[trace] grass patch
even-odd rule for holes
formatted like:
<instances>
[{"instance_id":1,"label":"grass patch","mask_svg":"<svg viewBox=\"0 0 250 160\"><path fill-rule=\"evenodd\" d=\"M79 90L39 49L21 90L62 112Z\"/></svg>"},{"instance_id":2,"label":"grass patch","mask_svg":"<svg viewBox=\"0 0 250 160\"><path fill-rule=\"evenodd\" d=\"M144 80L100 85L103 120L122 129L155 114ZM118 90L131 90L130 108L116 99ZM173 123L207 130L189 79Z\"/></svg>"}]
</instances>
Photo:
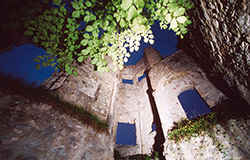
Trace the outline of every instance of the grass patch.
<instances>
[{"instance_id":1,"label":"grass patch","mask_svg":"<svg viewBox=\"0 0 250 160\"><path fill-rule=\"evenodd\" d=\"M4 73L0 73L0 90L4 93L15 95L18 95L23 97L29 99L34 102L39 103L41 102L52 106L53 108L61 113L64 113L73 117L81 121L82 122L86 125L90 126L97 131L104 132L108 133L108 124L104 121L100 120L98 117L87 111L82 108L65 101L61 100L57 95L53 94L47 90L43 87L36 87L34 83L32 84L25 82L23 78L17 78L16 76L3 74Z\"/></svg>"}]
</instances>

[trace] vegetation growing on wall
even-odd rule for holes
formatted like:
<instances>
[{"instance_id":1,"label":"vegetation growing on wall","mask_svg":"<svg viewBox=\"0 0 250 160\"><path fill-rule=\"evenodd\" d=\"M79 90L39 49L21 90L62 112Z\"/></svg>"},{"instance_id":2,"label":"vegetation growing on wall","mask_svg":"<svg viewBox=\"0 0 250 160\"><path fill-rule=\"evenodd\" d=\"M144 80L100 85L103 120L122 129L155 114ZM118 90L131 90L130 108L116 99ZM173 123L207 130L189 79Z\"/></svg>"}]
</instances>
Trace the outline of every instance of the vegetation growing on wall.
<instances>
[{"instance_id":1,"label":"vegetation growing on wall","mask_svg":"<svg viewBox=\"0 0 250 160\"><path fill-rule=\"evenodd\" d=\"M190 137L197 137L202 134L205 133L206 133L213 129L213 128L218 122L218 116L216 113L212 112L208 114L194 119L188 120L186 120L186 119L179 122L175 123L175 125L168 134L169 138L169 140L173 140L177 142L178 142L183 139L187 139L188 140L192 138Z\"/></svg>"},{"instance_id":2,"label":"vegetation growing on wall","mask_svg":"<svg viewBox=\"0 0 250 160\"><path fill-rule=\"evenodd\" d=\"M77 63L82 63L87 57L91 57L92 63L96 67L99 72L109 71L110 69L106 60L106 56L111 57L113 61L112 66L112 70L122 69L124 64L130 56L129 52L138 51L140 46L140 42L143 38L145 43L154 44L154 37L151 28L155 20L159 21L160 29L171 29L182 38L187 32L187 27L191 22L185 14L186 10L192 8L191 3L187 0L106 0L102 1L92 0L42 0L34 5L29 5L28 9L24 9L18 12L19 19L10 23L5 19L5 25L1 28L8 29L10 25L13 30L18 26L25 27L23 34L32 40L34 44L43 48L47 51L47 55L39 56L33 60L37 62L37 70L42 67L50 66L57 70L64 70L69 74L73 74L77 75L76 70ZM9 7L20 1L16 0L10 0ZM9 15L13 20L16 10L13 14L6 14L7 18Z\"/></svg>"},{"instance_id":3,"label":"vegetation growing on wall","mask_svg":"<svg viewBox=\"0 0 250 160\"><path fill-rule=\"evenodd\" d=\"M189 120L185 119L179 122L175 123L173 128L168 132L168 138L169 140L173 140L177 143L181 141L182 140L189 140L193 137L197 137L201 135L206 134L212 138L213 140L214 145L218 148L218 150L224 154L226 153L223 150L223 146L218 140L215 135L214 131L214 127L218 124L225 128L229 127L227 122L232 119L248 119L250 118L249 113L249 106L239 102L233 102L228 100L223 102L222 103L215 106L214 105L213 112L212 112L206 115L203 115L199 117Z\"/></svg>"},{"instance_id":4,"label":"vegetation growing on wall","mask_svg":"<svg viewBox=\"0 0 250 160\"><path fill-rule=\"evenodd\" d=\"M63 101L56 95L54 95L47 91L45 88L41 87L35 87L31 84L27 84L24 80L8 75L8 76L1 73L0 74L0 92L2 92L5 94L16 95L21 96L25 98L30 100L35 103L44 103L51 106L58 111L62 113L67 114L79 120L85 124L92 127L94 129L98 131L104 132L108 132L108 124L105 122L99 119L98 117L78 106L76 106L68 102Z\"/></svg>"}]
</instances>

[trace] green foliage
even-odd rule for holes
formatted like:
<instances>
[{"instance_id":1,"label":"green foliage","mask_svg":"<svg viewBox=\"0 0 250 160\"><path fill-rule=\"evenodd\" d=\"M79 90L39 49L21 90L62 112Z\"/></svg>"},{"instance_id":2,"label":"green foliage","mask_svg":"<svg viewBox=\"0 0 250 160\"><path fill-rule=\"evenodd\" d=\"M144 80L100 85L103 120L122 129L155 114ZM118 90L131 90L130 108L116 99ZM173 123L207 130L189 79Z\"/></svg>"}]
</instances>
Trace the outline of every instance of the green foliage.
<instances>
[{"instance_id":1,"label":"green foliage","mask_svg":"<svg viewBox=\"0 0 250 160\"><path fill-rule=\"evenodd\" d=\"M168 27L174 31L182 38L187 32L187 25L192 22L185 16L185 12L192 7L191 3L186 0L160 0L156 2L153 0L120 0L102 1L90 0L86 1L80 0L65 1L59 0L53 0L53 4L58 8L48 7L40 15L35 18L24 21L26 30L23 34L32 38L34 43L46 49L47 55L42 58L38 57L34 60L43 66L50 66L56 69L65 70L69 75L75 72L77 63L82 63L87 57L91 57L92 63L96 67L99 72L109 71L111 68L115 71L123 68L124 62L126 62L130 56L129 52L138 51L140 46L140 42L143 38L144 42L154 44L154 37L151 28L155 20L159 21L161 29L167 29ZM107 56L111 57L113 61L109 66L106 60ZM39 65L36 66L39 70Z\"/></svg>"},{"instance_id":2,"label":"green foliage","mask_svg":"<svg viewBox=\"0 0 250 160\"><path fill-rule=\"evenodd\" d=\"M168 136L169 140L173 140L177 142L178 142L182 139L187 138L185 139L189 139L192 137L196 137L204 133L208 133L209 131L213 129L213 128L218 122L218 118L217 114L212 112L212 113L202 116L197 119L187 120L183 120L179 122L176 123L174 127L168 134Z\"/></svg>"}]
</instances>

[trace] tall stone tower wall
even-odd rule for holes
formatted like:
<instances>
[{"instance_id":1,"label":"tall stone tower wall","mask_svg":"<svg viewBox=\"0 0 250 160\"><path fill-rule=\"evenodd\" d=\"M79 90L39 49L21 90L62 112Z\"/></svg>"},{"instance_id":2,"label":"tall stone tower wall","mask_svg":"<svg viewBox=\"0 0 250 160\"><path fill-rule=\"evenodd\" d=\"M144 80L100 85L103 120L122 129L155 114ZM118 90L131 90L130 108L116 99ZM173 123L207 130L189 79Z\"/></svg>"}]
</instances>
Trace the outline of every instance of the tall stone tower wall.
<instances>
[{"instance_id":1,"label":"tall stone tower wall","mask_svg":"<svg viewBox=\"0 0 250 160\"><path fill-rule=\"evenodd\" d=\"M196 64L190 57L188 57L184 51L179 51L173 54L173 55L162 60L158 51L157 51L151 47L145 49L143 59L139 61L136 65L126 66L121 72L120 77L125 79L132 79L134 84L119 83L114 108L115 106L115 115L113 132L115 137L116 135L117 122L135 124L136 130L136 145L134 146L116 145L116 148L122 156L126 156L138 154L150 154L152 151L152 147L154 143L154 137L157 131L152 131L152 125L154 121L151 106L147 92L148 88L148 83L145 78L138 82L137 78L149 68L149 76L153 90L153 94L162 124L164 135L166 138L169 129L173 126L173 123L181 120L187 117L184 110L177 97L181 93L189 89L195 89L209 106L212 107L226 97L210 83L206 77L206 75Z\"/></svg>"}]
</instances>

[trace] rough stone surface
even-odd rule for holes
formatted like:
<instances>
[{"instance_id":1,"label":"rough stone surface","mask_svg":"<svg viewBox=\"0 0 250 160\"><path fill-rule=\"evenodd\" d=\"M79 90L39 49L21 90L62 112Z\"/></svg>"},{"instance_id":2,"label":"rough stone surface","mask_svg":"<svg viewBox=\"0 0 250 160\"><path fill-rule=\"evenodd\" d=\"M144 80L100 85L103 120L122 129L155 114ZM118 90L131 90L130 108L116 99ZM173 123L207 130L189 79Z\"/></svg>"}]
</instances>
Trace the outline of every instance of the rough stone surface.
<instances>
[{"instance_id":1,"label":"rough stone surface","mask_svg":"<svg viewBox=\"0 0 250 160\"><path fill-rule=\"evenodd\" d=\"M16 95L7 95L3 93L0 93L0 159L3 160L76 160L113 160L113 141L110 135L103 133L99 133L90 127L84 125L79 121L64 114L62 114L53 109L52 106L42 103L36 103Z\"/></svg>"},{"instance_id":2,"label":"rough stone surface","mask_svg":"<svg viewBox=\"0 0 250 160\"><path fill-rule=\"evenodd\" d=\"M237 160L246 160L250 159L250 139L249 134L250 124L250 120L242 120L244 119L239 120L231 119L227 124L226 128L219 125L215 126L213 133L215 133L213 138L207 134L203 134L194 139L194 137L189 140L183 140L177 144L173 141L167 141L165 144L165 155L166 159L170 159L170 160L174 159L191 160L189 159L196 160L230 160L228 159ZM218 143L220 150L213 144Z\"/></svg>"},{"instance_id":3,"label":"rough stone surface","mask_svg":"<svg viewBox=\"0 0 250 160\"><path fill-rule=\"evenodd\" d=\"M193 0L194 7L188 14L192 21L192 25L190 25L188 34L186 35L184 40L180 41L179 48L184 48L189 51L188 54L192 56L214 82L228 97L238 99L243 99L250 105L250 82L249 78L250 74L250 56L249 52L250 48L250 1L246 0L238 1L232 1L224 0L220 1L216 0Z\"/></svg>"},{"instance_id":4,"label":"rough stone surface","mask_svg":"<svg viewBox=\"0 0 250 160\"><path fill-rule=\"evenodd\" d=\"M154 143L154 136L156 135L156 131L152 131L152 124L154 120L153 117L151 107L147 93L148 86L145 78L138 82L138 78L145 72L146 68L150 68L149 75L154 92L153 93L161 121L163 130L165 137L167 136L168 130L172 127L174 122L180 121L182 119L187 117L177 97L181 92L191 89L196 89L201 96L211 108L221 101L226 99L226 97L210 83L206 77L206 74L195 64L193 60L186 55L184 51L179 51L173 54L173 55L162 60L158 51L157 51L151 47L145 49L143 58L135 65L125 67L120 74L120 79L131 79L135 83L129 84L119 83L114 105L115 107L115 112L113 132L114 136L115 136L117 124L119 122L135 124L136 130L136 145L132 146L116 145L116 148L122 156L127 156L137 154L150 154L153 150L152 146Z\"/></svg>"},{"instance_id":5,"label":"rough stone surface","mask_svg":"<svg viewBox=\"0 0 250 160\"><path fill-rule=\"evenodd\" d=\"M46 87L53 91L54 90L63 100L68 101L89 111L95 114L103 120L108 120L108 116L113 114L110 112L114 101L112 97L114 95L113 93L118 82L117 78L117 74L113 73L104 73L102 74L94 70L94 68L89 58L85 63L77 68L78 75L77 77L73 75L68 76L64 73L56 73L50 78L45 81L44 84Z\"/></svg>"}]
</instances>

